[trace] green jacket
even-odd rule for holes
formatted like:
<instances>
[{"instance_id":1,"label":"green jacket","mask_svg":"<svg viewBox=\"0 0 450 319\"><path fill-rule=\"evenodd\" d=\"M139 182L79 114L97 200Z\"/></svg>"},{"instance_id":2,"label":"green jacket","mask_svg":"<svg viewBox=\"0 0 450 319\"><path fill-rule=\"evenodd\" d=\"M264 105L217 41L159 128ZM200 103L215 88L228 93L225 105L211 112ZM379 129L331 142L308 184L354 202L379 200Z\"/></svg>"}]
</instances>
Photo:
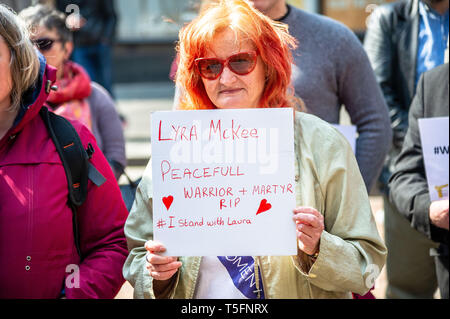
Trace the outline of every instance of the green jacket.
<instances>
[{"instance_id":1,"label":"green jacket","mask_svg":"<svg viewBox=\"0 0 450 319\"><path fill-rule=\"evenodd\" d=\"M373 217L367 192L353 153L345 138L327 123L314 116L297 112L295 116L296 190L296 206L309 206L315 208L324 215L325 227L320 240L320 254L314 263L301 251L295 256L265 256L255 257L255 265L260 269L266 298L351 298L351 292L363 295L368 292L385 263L387 250L379 234ZM155 298L152 287L152 279L146 268L144 243L153 238L152 225L152 188L151 163L149 163L136 193L136 199L125 226L125 232L130 253L123 268L124 277L133 285L135 298ZM182 265L169 288L163 293L163 297L188 299L193 298L202 257L179 257Z\"/></svg>"}]
</instances>

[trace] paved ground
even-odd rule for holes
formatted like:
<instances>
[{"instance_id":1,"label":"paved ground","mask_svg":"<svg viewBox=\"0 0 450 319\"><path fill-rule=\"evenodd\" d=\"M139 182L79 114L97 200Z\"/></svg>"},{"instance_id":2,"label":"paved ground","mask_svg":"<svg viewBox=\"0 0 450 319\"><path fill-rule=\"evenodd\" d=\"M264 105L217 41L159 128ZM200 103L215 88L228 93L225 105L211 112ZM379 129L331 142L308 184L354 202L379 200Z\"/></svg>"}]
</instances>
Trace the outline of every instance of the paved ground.
<instances>
[{"instance_id":1,"label":"paved ground","mask_svg":"<svg viewBox=\"0 0 450 319\"><path fill-rule=\"evenodd\" d=\"M127 124L125 128L126 146L127 157L130 165L127 169L128 175L134 179L141 176L150 155L150 120L152 112L160 110L169 110L172 108L173 92L173 84L169 83L154 83L150 84L136 84L116 86L115 90L118 101L117 104L118 110L127 118ZM383 224L383 208L382 197L374 195L370 197L372 209L380 233L384 239ZM386 276L384 268L375 285L374 295L378 298L385 298ZM125 283L116 298L121 299L132 298L133 293L133 289L129 283ZM348 117L343 111L341 123L348 124ZM123 177L118 183L126 183Z\"/></svg>"}]
</instances>

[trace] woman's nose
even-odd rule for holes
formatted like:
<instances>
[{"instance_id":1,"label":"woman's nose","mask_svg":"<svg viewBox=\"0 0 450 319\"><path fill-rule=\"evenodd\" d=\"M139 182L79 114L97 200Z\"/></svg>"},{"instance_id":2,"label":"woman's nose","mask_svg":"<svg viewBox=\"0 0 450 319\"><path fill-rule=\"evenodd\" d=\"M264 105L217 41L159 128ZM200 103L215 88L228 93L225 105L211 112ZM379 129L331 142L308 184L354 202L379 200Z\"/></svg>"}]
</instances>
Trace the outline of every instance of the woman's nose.
<instances>
[{"instance_id":1,"label":"woman's nose","mask_svg":"<svg viewBox=\"0 0 450 319\"><path fill-rule=\"evenodd\" d=\"M236 81L236 77L237 75L230 70L228 66L224 66L224 68L222 73L220 76L219 80L221 84L228 84L232 83Z\"/></svg>"}]
</instances>

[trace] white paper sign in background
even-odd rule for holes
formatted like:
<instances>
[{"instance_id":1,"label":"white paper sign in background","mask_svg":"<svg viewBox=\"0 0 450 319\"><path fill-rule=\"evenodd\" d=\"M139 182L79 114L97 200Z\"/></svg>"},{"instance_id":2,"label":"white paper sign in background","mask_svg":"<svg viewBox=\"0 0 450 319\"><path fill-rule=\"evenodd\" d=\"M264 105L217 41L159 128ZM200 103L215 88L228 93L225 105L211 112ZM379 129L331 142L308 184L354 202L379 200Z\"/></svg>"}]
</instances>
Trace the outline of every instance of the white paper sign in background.
<instances>
[{"instance_id":1,"label":"white paper sign in background","mask_svg":"<svg viewBox=\"0 0 450 319\"><path fill-rule=\"evenodd\" d=\"M297 244L295 232L295 224L292 219L295 202L293 109L241 109L237 110L215 110L156 112L152 114L152 164L154 239L164 244L167 249L166 256L230 256L297 255Z\"/></svg>"},{"instance_id":2,"label":"white paper sign in background","mask_svg":"<svg viewBox=\"0 0 450 319\"><path fill-rule=\"evenodd\" d=\"M331 124L341 133L341 135L342 133L349 143L352 149L355 155L356 149L357 129L355 125L347 125Z\"/></svg>"},{"instance_id":3,"label":"white paper sign in background","mask_svg":"<svg viewBox=\"0 0 450 319\"><path fill-rule=\"evenodd\" d=\"M423 155L425 168L431 201L441 200L449 198L449 156L448 152L449 148L449 117L440 117L436 118L418 119Z\"/></svg>"}]
</instances>

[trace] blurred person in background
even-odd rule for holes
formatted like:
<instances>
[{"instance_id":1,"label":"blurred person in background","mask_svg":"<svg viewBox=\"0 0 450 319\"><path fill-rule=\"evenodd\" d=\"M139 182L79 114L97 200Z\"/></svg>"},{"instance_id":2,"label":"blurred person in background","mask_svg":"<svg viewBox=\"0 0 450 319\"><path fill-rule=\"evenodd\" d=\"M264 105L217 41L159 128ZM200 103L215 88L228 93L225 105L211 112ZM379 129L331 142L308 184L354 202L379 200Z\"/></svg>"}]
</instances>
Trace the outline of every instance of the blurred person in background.
<instances>
[{"instance_id":1,"label":"blurred person in background","mask_svg":"<svg viewBox=\"0 0 450 319\"><path fill-rule=\"evenodd\" d=\"M430 255L430 251L439 245L411 227L410 223L403 217L389 199L388 181L392 173L395 159L400 152L408 126L408 112L416 91L418 81L422 73L444 63L444 57L449 31L449 0L404 0L380 6L371 14L364 42L365 47L388 106L394 136L392 148L387 156L378 186L383 195L385 218L384 223L386 244L389 251L386 265L388 282L386 298L432 298L437 288L434 258Z\"/></svg>"},{"instance_id":2,"label":"blurred person in background","mask_svg":"<svg viewBox=\"0 0 450 319\"><path fill-rule=\"evenodd\" d=\"M400 213L405 217L412 227L431 240L440 244L437 248L431 249L430 254L434 259L436 270L436 278L440 291L441 298L449 299L449 251L448 247L449 231L449 200L445 199L431 202L425 168L418 120L422 118L449 117L449 64L447 63L422 74L417 87L417 91L409 111L409 124L401 152L395 162L394 171L389 182L391 200L395 205Z\"/></svg>"},{"instance_id":3,"label":"blurred person in background","mask_svg":"<svg viewBox=\"0 0 450 319\"><path fill-rule=\"evenodd\" d=\"M112 87L112 46L115 40L117 18L113 0L55 0L55 5L58 10L68 15L67 26L73 31L73 35L75 47L71 59L85 68L92 80L100 84L114 97L114 93Z\"/></svg>"},{"instance_id":4,"label":"blurred person in background","mask_svg":"<svg viewBox=\"0 0 450 319\"><path fill-rule=\"evenodd\" d=\"M127 254L126 242L123 229L128 214L112 171L90 131L78 121L71 121L85 149L90 144L94 151L89 161L106 179L99 187L88 179L86 201L76 209L80 254L77 249L73 226L73 214L68 202L68 183L64 167L44 121L40 115L52 84L56 79L56 70L47 64L44 57L34 48L24 22L6 7L0 4L0 204L0 298L30 298L37 299L50 298L114 298L124 282L121 270Z\"/></svg>"},{"instance_id":5,"label":"blurred person in background","mask_svg":"<svg viewBox=\"0 0 450 319\"><path fill-rule=\"evenodd\" d=\"M125 140L122 125L113 100L107 91L100 85L92 81L82 66L69 60L74 47L71 31L66 27L64 14L48 6L39 4L25 9L18 15L23 18L32 32L32 40L45 57L48 63L57 69L57 82L58 90L50 92L47 102L54 112L67 118L80 121L89 128L96 138L98 144L110 164L117 180L123 172L126 165Z\"/></svg>"}]
</instances>

